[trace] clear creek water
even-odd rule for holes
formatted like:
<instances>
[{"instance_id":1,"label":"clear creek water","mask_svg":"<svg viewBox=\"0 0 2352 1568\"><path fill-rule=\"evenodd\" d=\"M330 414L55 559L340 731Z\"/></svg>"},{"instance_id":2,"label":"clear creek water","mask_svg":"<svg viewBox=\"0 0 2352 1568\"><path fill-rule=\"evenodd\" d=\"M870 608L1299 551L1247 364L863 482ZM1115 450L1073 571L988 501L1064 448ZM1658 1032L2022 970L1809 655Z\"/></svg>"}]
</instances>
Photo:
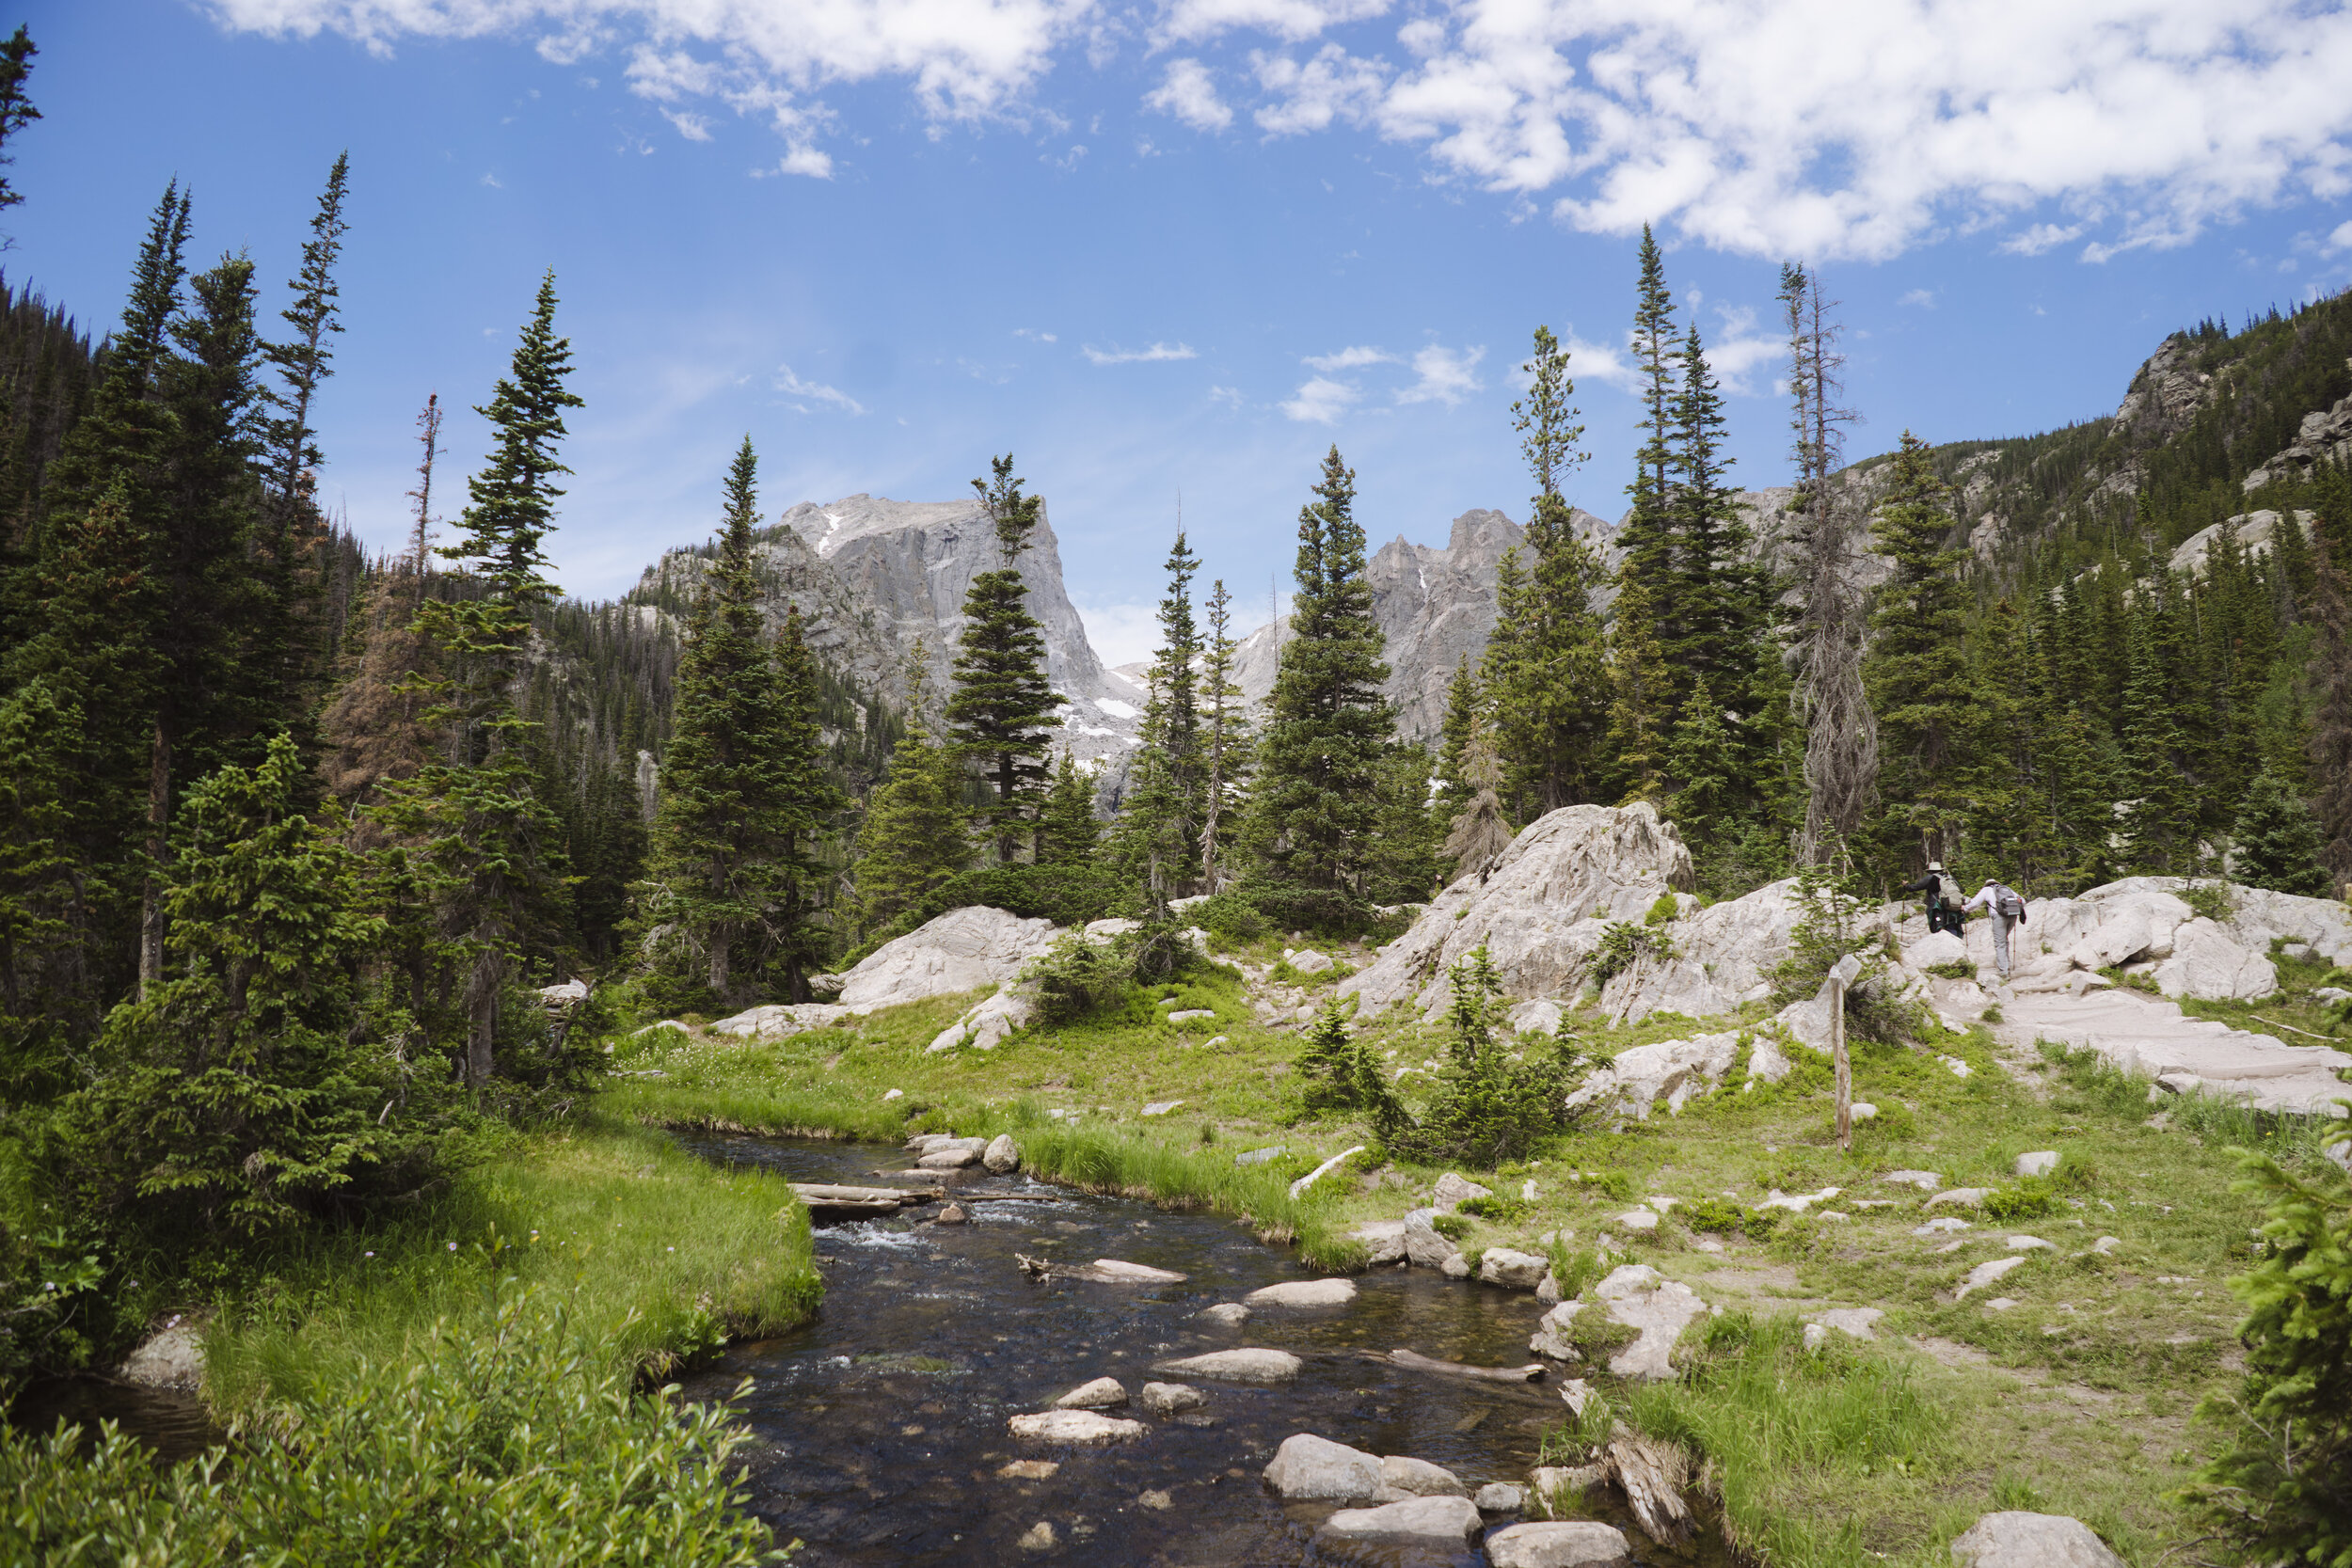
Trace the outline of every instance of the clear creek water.
<instances>
[{"instance_id":1,"label":"clear creek water","mask_svg":"<svg viewBox=\"0 0 2352 1568\"><path fill-rule=\"evenodd\" d=\"M1259 1478L1282 1438L1305 1431L1379 1454L1408 1455L1450 1467L1470 1483L1526 1481L1544 1432L1565 1417L1555 1382L1508 1386L1405 1370L1373 1354L1397 1348L1477 1365L1523 1365L1539 1308L1530 1295L1444 1280L1430 1271L1387 1267L1361 1276L1352 1306L1312 1310L1260 1309L1237 1331L1199 1320L1200 1308L1309 1272L1233 1222L974 1171L947 1179L973 1216L966 1226L934 1225L921 1207L899 1218L819 1226L816 1248L827 1292L818 1317L787 1337L739 1344L684 1384L692 1398L724 1398L746 1376L751 1505L785 1540L801 1539L800 1568L930 1564L1271 1565L1315 1562L1310 1537L1329 1508L1282 1505ZM1136 1393L1146 1380L1189 1381L1208 1397L1191 1422L1147 1418L1145 1437L1095 1449L1014 1440L1006 1420L1105 1374ZM816 1141L731 1137L687 1140L712 1161L771 1169L796 1180L876 1185L912 1164L899 1150ZM1152 1372L1155 1361L1243 1345L1280 1347L1306 1361L1294 1386L1262 1389ZM1076 1265L1108 1257L1184 1273L1184 1284L1143 1286L1030 1278L1014 1253ZM1712 1568L1728 1560L1714 1530L1681 1552L1654 1547L1604 1501L1591 1511L1624 1528L1651 1568ZM1014 1480L1001 1470L1020 1459L1058 1462L1050 1479ZM1018 1544L1042 1520L1058 1544L1044 1552Z\"/></svg>"}]
</instances>

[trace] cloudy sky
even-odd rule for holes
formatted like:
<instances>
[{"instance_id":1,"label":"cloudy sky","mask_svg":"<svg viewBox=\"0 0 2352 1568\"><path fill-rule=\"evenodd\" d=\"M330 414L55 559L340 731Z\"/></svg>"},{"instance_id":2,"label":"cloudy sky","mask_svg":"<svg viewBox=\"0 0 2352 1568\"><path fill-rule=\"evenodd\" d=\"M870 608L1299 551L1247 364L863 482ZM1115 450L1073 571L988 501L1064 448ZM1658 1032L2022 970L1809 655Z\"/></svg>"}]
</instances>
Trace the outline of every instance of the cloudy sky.
<instances>
[{"instance_id":1,"label":"cloudy sky","mask_svg":"<svg viewBox=\"0 0 2352 1568\"><path fill-rule=\"evenodd\" d=\"M1621 360L1639 226L1651 221L1729 387L1738 479L1760 486L1786 475L1771 295L1784 257L1822 268L1848 328L1855 456L1891 446L1907 426L1935 441L2030 432L2113 409L2135 366L2174 327L2314 297L2352 277L2352 14L2312 0L31 0L40 121L18 139L8 271L102 329L115 317L146 212L174 176L194 187L198 257L247 248L272 280L289 277L320 180L339 150L354 162L343 336L323 414L326 492L372 542L399 537L418 406L434 390L453 406L448 464L470 467L485 444L477 417L543 269L555 268L587 407L572 420L574 484L552 551L571 593L615 594L660 547L709 532L726 456L747 430L761 451L768 510L854 493L945 499L1008 449L1049 504L1072 589L1107 655L1133 657L1178 507L1210 570L1256 605L1287 564L1297 506L1331 442L1357 467L1368 531L1436 544L1468 507L1526 508L1506 406L1537 323L1571 341L1592 455L1572 499L1616 516L1634 443Z\"/></svg>"}]
</instances>

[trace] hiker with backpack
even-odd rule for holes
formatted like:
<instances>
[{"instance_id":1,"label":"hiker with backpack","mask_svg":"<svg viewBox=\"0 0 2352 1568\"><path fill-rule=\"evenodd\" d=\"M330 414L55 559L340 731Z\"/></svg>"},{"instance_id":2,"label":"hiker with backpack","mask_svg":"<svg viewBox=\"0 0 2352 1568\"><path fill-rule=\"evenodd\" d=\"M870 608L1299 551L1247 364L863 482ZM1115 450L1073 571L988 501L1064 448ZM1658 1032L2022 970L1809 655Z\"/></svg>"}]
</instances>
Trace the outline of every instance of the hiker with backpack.
<instances>
[{"instance_id":1,"label":"hiker with backpack","mask_svg":"<svg viewBox=\"0 0 2352 1568\"><path fill-rule=\"evenodd\" d=\"M2001 978L2006 982L2011 972L2010 932L2012 926L2022 926L2026 920L2026 901L2016 891L1996 881L1988 880L1978 895L1966 903L1963 911L1973 911L1982 905L1992 916L1995 966Z\"/></svg>"},{"instance_id":2,"label":"hiker with backpack","mask_svg":"<svg viewBox=\"0 0 2352 1568\"><path fill-rule=\"evenodd\" d=\"M1925 874L1918 879L1899 889L1902 893L1923 893L1930 934L1947 930L1956 936L1962 934L1964 918L1961 905L1959 885L1949 878L1941 861L1931 861Z\"/></svg>"}]
</instances>

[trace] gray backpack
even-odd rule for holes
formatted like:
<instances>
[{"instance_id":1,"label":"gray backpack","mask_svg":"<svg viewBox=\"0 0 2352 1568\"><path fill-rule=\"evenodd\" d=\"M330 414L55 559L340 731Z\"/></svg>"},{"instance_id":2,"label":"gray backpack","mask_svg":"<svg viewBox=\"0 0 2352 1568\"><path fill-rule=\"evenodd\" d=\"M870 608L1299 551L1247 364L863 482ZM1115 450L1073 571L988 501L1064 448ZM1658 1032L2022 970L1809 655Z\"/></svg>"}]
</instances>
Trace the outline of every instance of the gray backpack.
<instances>
[{"instance_id":1,"label":"gray backpack","mask_svg":"<svg viewBox=\"0 0 2352 1568\"><path fill-rule=\"evenodd\" d=\"M2018 893L2003 884L1996 884L1994 902L1999 914L2011 921L2022 924L2026 920L2026 904Z\"/></svg>"}]
</instances>

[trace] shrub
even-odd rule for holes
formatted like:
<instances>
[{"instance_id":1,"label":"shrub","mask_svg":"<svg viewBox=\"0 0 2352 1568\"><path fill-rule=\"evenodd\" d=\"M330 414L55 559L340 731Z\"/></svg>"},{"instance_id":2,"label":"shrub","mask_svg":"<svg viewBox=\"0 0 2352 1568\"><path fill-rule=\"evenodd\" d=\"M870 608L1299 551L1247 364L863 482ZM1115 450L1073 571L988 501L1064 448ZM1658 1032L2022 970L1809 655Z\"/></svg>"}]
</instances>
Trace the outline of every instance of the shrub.
<instances>
[{"instance_id":1,"label":"shrub","mask_svg":"<svg viewBox=\"0 0 2352 1568\"><path fill-rule=\"evenodd\" d=\"M2352 1560L2352 1180L2328 1168L2306 1183L2266 1156L2241 1150L2240 1194L2267 1198L2264 1258L2232 1286L2249 1309L2238 1336L2247 1348L2247 1370L2236 1396L2208 1402L2206 1416L2235 1425L2234 1446L2202 1470L2184 1497L2247 1561L2335 1565Z\"/></svg>"},{"instance_id":2,"label":"shrub","mask_svg":"<svg viewBox=\"0 0 2352 1568\"><path fill-rule=\"evenodd\" d=\"M1645 913L1644 925L1650 927L1662 927L1679 916L1679 907L1677 895L1670 890L1661 894Z\"/></svg>"},{"instance_id":3,"label":"shrub","mask_svg":"<svg viewBox=\"0 0 2352 1568\"><path fill-rule=\"evenodd\" d=\"M1068 931L1022 971L1021 981L1037 987L1038 1018L1049 1024L1069 1024L1107 1011L1125 1002L1135 985L1158 983L1182 974L1196 957L1191 946L1172 922L1159 920L1104 941L1089 940L1082 931Z\"/></svg>"},{"instance_id":4,"label":"shrub","mask_svg":"<svg viewBox=\"0 0 2352 1568\"><path fill-rule=\"evenodd\" d=\"M1343 891L1278 883L1246 882L1228 895L1244 900L1275 928L1342 937L1359 935L1379 918L1371 905Z\"/></svg>"},{"instance_id":5,"label":"shrub","mask_svg":"<svg viewBox=\"0 0 2352 1568\"><path fill-rule=\"evenodd\" d=\"M1605 1276L1607 1272L1597 1250L1590 1248L1571 1250L1563 1243L1555 1243L1550 1253L1551 1273L1564 1300L1574 1299L1581 1295L1588 1287Z\"/></svg>"},{"instance_id":6,"label":"shrub","mask_svg":"<svg viewBox=\"0 0 2352 1568\"><path fill-rule=\"evenodd\" d=\"M1663 930L1648 926L1621 921L1608 923L1589 965L1588 976L1595 985L1604 985L1613 976L1645 957L1663 962L1677 956L1672 940Z\"/></svg>"},{"instance_id":7,"label":"shrub","mask_svg":"<svg viewBox=\"0 0 2352 1568\"><path fill-rule=\"evenodd\" d=\"M1845 1014L1850 1037L1891 1045L1911 1037L1922 1024L1924 1008L1886 993L1884 982L1889 971L1882 945L1873 939L1859 884L1851 875L1839 877L1820 867L1802 867L1792 895L1799 911L1791 935L1789 957L1770 972L1775 1007L1811 999L1818 994L1831 969L1850 954L1862 958L1862 969L1845 993Z\"/></svg>"},{"instance_id":8,"label":"shrub","mask_svg":"<svg viewBox=\"0 0 2352 1568\"><path fill-rule=\"evenodd\" d=\"M1996 1190L1987 1195L1982 1203L1982 1211L1988 1218L2004 1222L2046 1216L2052 1210L2054 1200L2046 1184L2037 1180L2028 1180L2011 1187Z\"/></svg>"},{"instance_id":9,"label":"shrub","mask_svg":"<svg viewBox=\"0 0 2352 1568\"><path fill-rule=\"evenodd\" d=\"M1692 1230L1720 1234L1729 1232L1740 1227L1745 1215L1742 1206L1723 1197L1709 1196L1696 1199L1680 1206L1679 1218Z\"/></svg>"},{"instance_id":10,"label":"shrub","mask_svg":"<svg viewBox=\"0 0 2352 1568\"><path fill-rule=\"evenodd\" d=\"M2226 883L2216 881L2186 882L2178 892L2178 896L2199 915L2218 923L2227 923L2236 913L2233 896Z\"/></svg>"},{"instance_id":11,"label":"shrub","mask_svg":"<svg viewBox=\"0 0 2352 1568\"><path fill-rule=\"evenodd\" d=\"M1263 913L1243 895L1230 891L1216 894L1189 910L1189 917L1193 923L1230 942L1249 942L1264 936L1273 928Z\"/></svg>"},{"instance_id":12,"label":"shrub","mask_svg":"<svg viewBox=\"0 0 2352 1568\"><path fill-rule=\"evenodd\" d=\"M1977 971L1976 966L1967 959L1957 959L1945 963L1927 966L1925 973L1948 979L1961 980L1974 979Z\"/></svg>"},{"instance_id":13,"label":"shrub","mask_svg":"<svg viewBox=\"0 0 2352 1568\"><path fill-rule=\"evenodd\" d=\"M622 1372L602 1370L555 1307L527 1291L502 1305L496 1332L464 1338L442 1329L413 1355L360 1369L357 1377L274 1410L232 1445L167 1467L110 1425L87 1459L72 1426L41 1438L0 1428L0 1492L13 1500L0 1519L0 1560L22 1564L296 1562L336 1568L385 1563L499 1563L523 1568L572 1563L739 1565L777 1560L766 1526L742 1509L741 1470L727 1464L747 1438L724 1407L678 1403L674 1387L636 1399Z\"/></svg>"},{"instance_id":14,"label":"shrub","mask_svg":"<svg viewBox=\"0 0 2352 1568\"><path fill-rule=\"evenodd\" d=\"M1417 1122L1406 1122L1383 1137L1393 1150L1432 1163L1462 1161L1487 1167L1526 1155L1563 1124L1565 1099L1578 1074L1579 1060L1565 1039L1527 1050L1519 1061L1512 1062L1495 1037L1502 1003L1500 983L1484 944L1450 969L1452 1041L1432 1100Z\"/></svg>"},{"instance_id":15,"label":"shrub","mask_svg":"<svg viewBox=\"0 0 2352 1568\"><path fill-rule=\"evenodd\" d=\"M1337 999L1327 999L1317 1015L1295 1066L1302 1083L1302 1100L1307 1110L1349 1109L1369 1113L1375 1134L1385 1142L1410 1118L1396 1098L1366 1041L1347 1031Z\"/></svg>"},{"instance_id":16,"label":"shrub","mask_svg":"<svg viewBox=\"0 0 2352 1568\"><path fill-rule=\"evenodd\" d=\"M1458 1207L1460 1212L1497 1224L1510 1224L1523 1217L1531 1212L1532 1206L1520 1200L1498 1195L1465 1199Z\"/></svg>"},{"instance_id":17,"label":"shrub","mask_svg":"<svg viewBox=\"0 0 2352 1568\"><path fill-rule=\"evenodd\" d=\"M1440 1212L1431 1216L1431 1227L1447 1240L1458 1243L1468 1236L1471 1229L1470 1222L1458 1213L1448 1213Z\"/></svg>"}]
</instances>

